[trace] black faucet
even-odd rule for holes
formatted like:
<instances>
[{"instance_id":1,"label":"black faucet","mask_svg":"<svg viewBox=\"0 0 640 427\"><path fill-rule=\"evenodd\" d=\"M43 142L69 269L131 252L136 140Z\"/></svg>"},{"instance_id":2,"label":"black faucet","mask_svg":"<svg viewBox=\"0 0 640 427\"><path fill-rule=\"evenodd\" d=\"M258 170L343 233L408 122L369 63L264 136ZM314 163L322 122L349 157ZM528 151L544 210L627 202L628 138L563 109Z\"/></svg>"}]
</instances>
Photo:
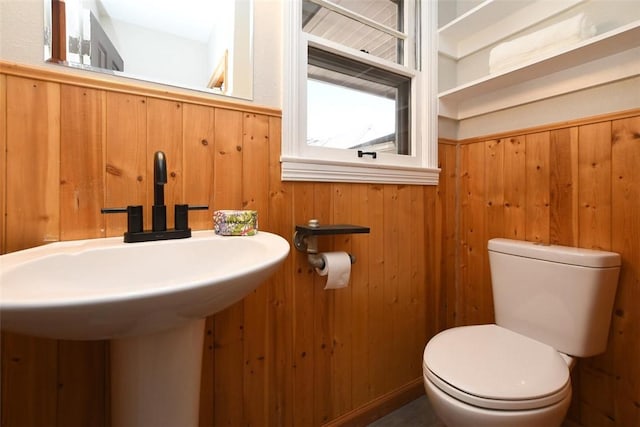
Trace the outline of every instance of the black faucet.
<instances>
[{"instance_id":1,"label":"black faucet","mask_svg":"<svg viewBox=\"0 0 640 427\"><path fill-rule=\"evenodd\" d=\"M144 231L143 222L142 206L129 206L125 208L107 208L101 209L102 213L117 213L126 212L128 219L128 230L124 234L124 241L128 243L185 238L191 237L191 230L188 225L188 210L207 210L209 206L203 205L190 206L185 204L177 204L174 206L175 214L175 228L167 231L166 210L166 206L164 200L164 186L167 182L167 168L166 155L161 151L154 153L154 176L153 180L154 190L154 200L152 208L152 230Z\"/></svg>"},{"instance_id":2,"label":"black faucet","mask_svg":"<svg viewBox=\"0 0 640 427\"><path fill-rule=\"evenodd\" d=\"M166 157L163 151L159 151L154 154L154 202L152 208L152 231L164 231L167 229L166 224L166 206L164 202L164 186L167 182L167 174Z\"/></svg>"}]
</instances>

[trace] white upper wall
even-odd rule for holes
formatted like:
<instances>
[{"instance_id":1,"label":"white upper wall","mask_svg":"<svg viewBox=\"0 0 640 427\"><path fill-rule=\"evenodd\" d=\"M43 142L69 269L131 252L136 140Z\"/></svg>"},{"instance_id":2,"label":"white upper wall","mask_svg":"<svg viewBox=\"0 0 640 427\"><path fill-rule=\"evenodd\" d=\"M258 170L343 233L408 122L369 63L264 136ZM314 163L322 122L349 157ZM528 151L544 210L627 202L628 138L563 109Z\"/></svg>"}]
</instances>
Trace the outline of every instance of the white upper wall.
<instances>
[{"instance_id":1,"label":"white upper wall","mask_svg":"<svg viewBox=\"0 0 640 427\"><path fill-rule=\"evenodd\" d=\"M619 111L640 107L640 83L638 78L634 78L575 92L569 94L522 106L464 120L455 125L448 123L440 129L440 136L453 139L462 139L510 130ZM254 103L268 107L282 108L282 8L288 0L255 0L254 13ZM43 21L43 0L0 0L0 58L9 61L44 66L42 33ZM51 68L56 65L45 64ZM69 73L78 72L70 69Z\"/></svg>"}]
</instances>

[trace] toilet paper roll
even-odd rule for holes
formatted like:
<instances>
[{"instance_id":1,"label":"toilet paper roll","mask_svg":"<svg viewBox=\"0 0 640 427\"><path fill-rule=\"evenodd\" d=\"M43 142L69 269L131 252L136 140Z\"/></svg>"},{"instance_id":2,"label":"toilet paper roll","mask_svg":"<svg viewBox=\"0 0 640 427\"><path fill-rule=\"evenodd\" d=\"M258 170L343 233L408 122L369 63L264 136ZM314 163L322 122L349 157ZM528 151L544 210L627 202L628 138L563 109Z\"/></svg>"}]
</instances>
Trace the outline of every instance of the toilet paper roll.
<instances>
[{"instance_id":1,"label":"toilet paper roll","mask_svg":"<svg viewBox=\"0 0 640 427\"><path fill-rule=\"evenodd\" d=\"M327 252L319 254L324 262L324 268L320 269L316 268L317 273L321 276L328 276L326 284L324 289L332 289L343 288L347 286L349 281L351 268L351 260L347 252Z\"/></svg>"}]
</instances>

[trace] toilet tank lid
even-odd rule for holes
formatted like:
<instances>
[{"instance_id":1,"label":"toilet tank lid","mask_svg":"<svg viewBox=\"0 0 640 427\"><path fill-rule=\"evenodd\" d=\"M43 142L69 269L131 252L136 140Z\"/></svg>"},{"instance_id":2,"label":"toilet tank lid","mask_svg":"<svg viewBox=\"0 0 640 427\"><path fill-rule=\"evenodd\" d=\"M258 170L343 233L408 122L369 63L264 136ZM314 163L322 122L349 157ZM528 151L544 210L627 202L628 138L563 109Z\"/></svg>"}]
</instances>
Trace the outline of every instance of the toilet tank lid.
<instances>
[{"instance_id":1,"label":"toilet tank lid","mask_svg":"<svg viewBox=\"0 0 640 427\"><path fill-rule=\"evenodd\" d=\"M495 252L565 264L596 268L620 267L621 263L620 255L616 253L592 249L579 248L556 245L541 244L541 243L516 240L501 238L495 238L488 241L488 251Z\"/></svg>"}]
</instances>

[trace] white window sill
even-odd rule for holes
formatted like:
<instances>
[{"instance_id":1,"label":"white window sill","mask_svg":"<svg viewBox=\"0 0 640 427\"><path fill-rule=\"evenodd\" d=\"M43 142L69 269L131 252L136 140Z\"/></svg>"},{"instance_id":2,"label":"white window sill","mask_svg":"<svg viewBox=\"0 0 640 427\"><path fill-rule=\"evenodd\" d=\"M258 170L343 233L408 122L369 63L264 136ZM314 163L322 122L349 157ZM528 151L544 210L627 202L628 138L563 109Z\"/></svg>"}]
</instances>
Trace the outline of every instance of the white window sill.
<instances>
[{"instance_id":1,"label":"white window sill","mask_svg":"<svg viewBox=\"0 0 640 427\"><path fill-rule=\"evenodd\" d=\"M301 181L334 182L395 184L437 185L440 169L410 167L404 167L385 165L378 165L365 160L361 166L351 163L346 163L288 156L281 156L282 181Z\"/></svg>"}]
</instances>

